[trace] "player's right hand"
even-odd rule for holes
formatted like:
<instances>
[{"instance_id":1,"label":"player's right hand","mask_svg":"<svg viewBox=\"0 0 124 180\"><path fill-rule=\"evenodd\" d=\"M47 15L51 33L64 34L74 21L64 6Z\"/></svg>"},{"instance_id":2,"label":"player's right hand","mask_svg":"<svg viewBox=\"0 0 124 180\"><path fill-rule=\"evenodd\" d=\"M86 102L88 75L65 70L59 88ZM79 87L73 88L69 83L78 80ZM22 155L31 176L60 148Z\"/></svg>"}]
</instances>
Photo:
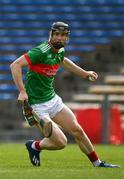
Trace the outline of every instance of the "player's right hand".
<instances>
[{"instance_id":1,"label":"player's right hand","mask_svg":"<svg viewBox=\"0 0 124 180\"><path fill-rule=\"evenodd\" d=\"M20 91L18 98L18 101L22 101L23 103L24 100L28 100L28 96L26 92L27 91Z\"/></svg>"}]
</instances>

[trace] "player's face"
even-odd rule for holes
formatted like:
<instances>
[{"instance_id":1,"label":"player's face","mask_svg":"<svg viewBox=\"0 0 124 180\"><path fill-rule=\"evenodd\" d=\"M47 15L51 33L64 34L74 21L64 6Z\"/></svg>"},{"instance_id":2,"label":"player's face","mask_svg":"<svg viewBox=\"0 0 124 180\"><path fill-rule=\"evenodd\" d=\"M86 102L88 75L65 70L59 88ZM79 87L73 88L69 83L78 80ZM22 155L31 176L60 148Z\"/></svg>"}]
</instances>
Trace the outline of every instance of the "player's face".
<instances>
[{"instance_id":1,"label":"player's face","mask_svg":"<svg viewBox=\"0 0 124 180\"><path fill-rule=\"evenodd\" d=\"M50 39L51 44L57 49L61 49L59 48L64 47L65 44L68 39L68 32L66 31L57 31L57 30L53 32Z\"/></svg>"}]
</instances>

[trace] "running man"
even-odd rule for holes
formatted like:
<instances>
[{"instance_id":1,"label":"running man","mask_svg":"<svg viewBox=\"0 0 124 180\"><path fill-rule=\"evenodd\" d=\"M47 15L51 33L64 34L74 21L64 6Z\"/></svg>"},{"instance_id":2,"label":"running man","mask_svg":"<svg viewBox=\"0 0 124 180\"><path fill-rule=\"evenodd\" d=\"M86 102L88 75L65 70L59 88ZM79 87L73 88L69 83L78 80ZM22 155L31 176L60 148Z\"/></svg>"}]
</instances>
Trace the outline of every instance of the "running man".
<instances>
[{"instance_id":1,"label":"running man","mask_svg":"<svg viewBox=\"0 0 124 180\"><path fill-rule=\"evenodd\" d=\"M87 71L78 66L65 56L64 58L64 47L67 43L69 39L70 30L69 25L63 22L56 22L52 24L50 32L48 41L44 42L30 50L25 54L21 56L11 64L11 69L13 78L16 85L19 91L18 100L24 102L26 99L30 105L39 118L45 122L52 122L52 132L49 137L45 137L40 140L30 140L25 143L31 163L35 166L40 166L40 152L43 152L43 150L59 150L64 148L67 144L67 139L65 135L60 128L61 127L64 129L74 137L81 151L88 157L92 164L96 167L118 168L118 165L108 164L100 160L91 142L82 128L78 123L76 118L72 111L65 105L60 97L56 93L53 87L54 78L58 70L61 66L79 76L83 79L91 77L94 80L96 80L98 76L96 72L92 71ZM26 81L25 86L22 79L22 68L28 65L29 69L26 75ZM33 116L30 118L33 119Z\"/></svg>"}]
</instances>

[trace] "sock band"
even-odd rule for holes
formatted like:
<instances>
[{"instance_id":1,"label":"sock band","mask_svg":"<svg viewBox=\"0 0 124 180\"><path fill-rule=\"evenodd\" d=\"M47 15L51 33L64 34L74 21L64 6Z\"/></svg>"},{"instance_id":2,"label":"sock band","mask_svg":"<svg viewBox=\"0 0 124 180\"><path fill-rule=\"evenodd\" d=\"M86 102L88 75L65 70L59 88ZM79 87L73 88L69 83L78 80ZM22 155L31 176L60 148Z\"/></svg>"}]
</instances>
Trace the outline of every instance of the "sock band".
<instances>
[{"instance_id":1,"label":"sock band","mask_svg":"<svg viewBox=\"0 0 124 180\"><path fill-rule=\"evenodd\" d=\"M35 144L35 148L39 151L41 150L40 141L41 143L40 139L39 141L35 141L34 146Z\"/></svg>"},{"instance_id":2,"label":"sock band","mask_svg":"<svg viewBox=\"0 0 124 180\"><path fill-rule=\"evenodd\" d=\"M95 152L94 150L93 153L92 151L89 155L88 153L88 157L92 163L93 162L94 162L98 160L99 159L96 153Z\"/></svg>"}]
</instances>

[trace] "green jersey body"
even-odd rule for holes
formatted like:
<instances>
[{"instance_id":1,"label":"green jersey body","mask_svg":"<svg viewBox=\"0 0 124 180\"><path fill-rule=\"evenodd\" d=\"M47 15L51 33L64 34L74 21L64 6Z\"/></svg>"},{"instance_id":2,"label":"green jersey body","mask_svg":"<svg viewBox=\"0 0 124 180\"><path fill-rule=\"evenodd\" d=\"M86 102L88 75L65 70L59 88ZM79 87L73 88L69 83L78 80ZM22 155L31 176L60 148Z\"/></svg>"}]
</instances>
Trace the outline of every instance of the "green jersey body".
<instances>
[{"instance_id":1,"label":"green jersey body","mask_svg":"<svg viewBox=\"0 0 124 180\"><path fill-rule=\"evenodd\" d=\"M48 42L45 42L32 49L26 54L24 55L28 63L29 67L29 69L26 75L26 82L25 86L29 99L29 103L32 104L36 104L40 103L45 102L53 98L55 95L54 86L53 88L54 77L56 74L64 58L64 48L62 48L57 51L54 51L56 50L52 48Z\"/></svg>"}]
</instances>

